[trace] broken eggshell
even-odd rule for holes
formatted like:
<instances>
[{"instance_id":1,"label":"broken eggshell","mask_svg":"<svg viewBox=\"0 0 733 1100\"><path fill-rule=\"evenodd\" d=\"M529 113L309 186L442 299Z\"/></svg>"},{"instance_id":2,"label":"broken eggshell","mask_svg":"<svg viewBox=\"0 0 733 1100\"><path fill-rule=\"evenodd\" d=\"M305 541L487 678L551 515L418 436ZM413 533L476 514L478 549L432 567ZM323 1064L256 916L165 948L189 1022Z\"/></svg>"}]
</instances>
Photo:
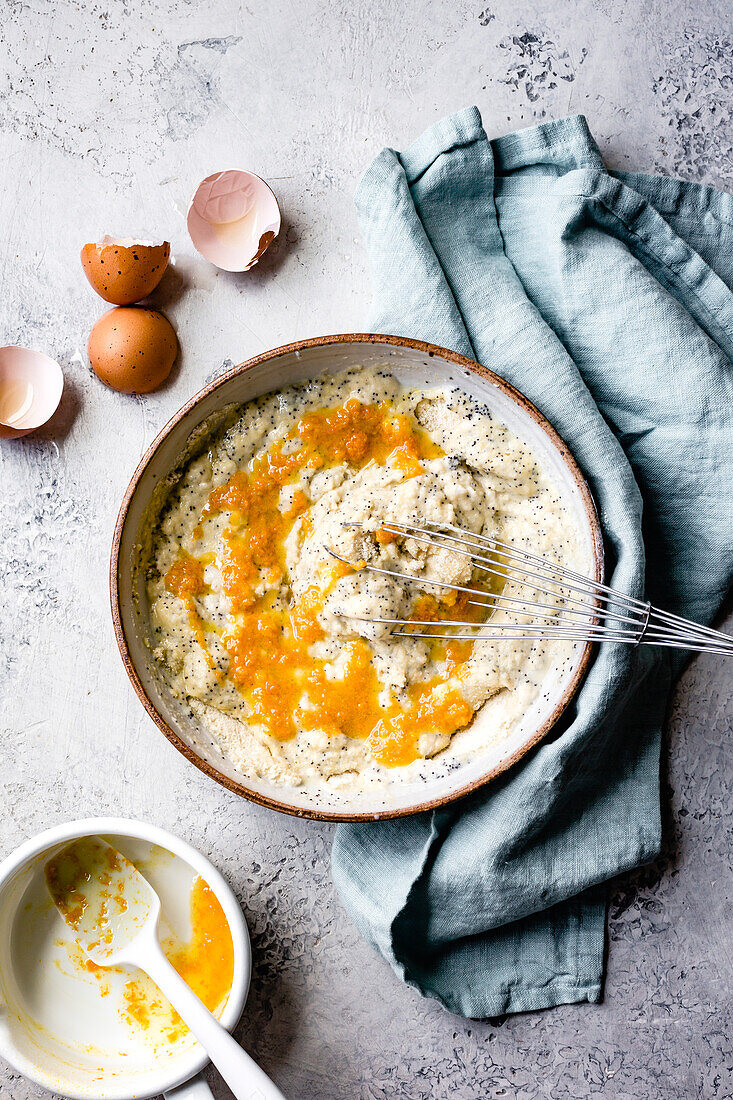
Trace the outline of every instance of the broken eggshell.
<instances>
[{"instance_id":1,"label":"broken eggshell","mask_svg":"<svg viewBox=\"0 0 733 1100\"><path fill-rule=\"evenodd\" d=\"M45 424L58 408L64 385L63 375L59 363L43 353L15 345L0 347L0 438L16 438L24 436Z\"/></svg>"},{"instance_id":2,"label":"broken eggshell","mask_svg":"<svg viewBox=\"0 0 733 1100\"><path fill-rule=\"evenodd\" d=\"M107 302L117 305L131 304L149 296L159 284L168 265L170 254L170 244L166 242L156 245L149 242L105 236L101 241L85 244L81 251L81 260L84 272L93 289Z\"/></svg>"},{"instance_id":3,"label":"broken eggshell","mask_svg":"<svg viewBox=\"0 0 733 1100\"><path fill-rule=\"evenodd\" d=\"M211 174L199 185L190 203L187 219L187 226L192 242L199 253L216 266L227 271L246 271L256 264L280 231L281 219L278 203L270 187L258 176L247 171L231 170Z\"/></svg>"}]
</instances>

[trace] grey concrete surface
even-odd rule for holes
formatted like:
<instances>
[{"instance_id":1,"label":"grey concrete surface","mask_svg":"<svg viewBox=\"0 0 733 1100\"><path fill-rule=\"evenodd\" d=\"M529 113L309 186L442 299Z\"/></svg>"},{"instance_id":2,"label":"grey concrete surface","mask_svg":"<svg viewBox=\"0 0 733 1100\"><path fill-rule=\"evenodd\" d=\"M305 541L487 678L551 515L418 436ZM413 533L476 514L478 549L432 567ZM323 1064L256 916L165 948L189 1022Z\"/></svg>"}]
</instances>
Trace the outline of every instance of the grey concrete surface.
<instances>
[{"instance_id":1,"label":"grey concrete surface","mask_svg":"<svg viewBox=\"0 0 733 1100\"><path fill-rule=\"evenodd\" d=\"M733 950L730 670L713 658L698 658L682 678L671 712L664 763L666 840L662 859L613 887L609 967L605 1003L479 1023L456 1018L402 986L359 938L333 893L329 875L330 827L282 818L237 799L199 774L156 731L130 690L114 643L108 610L107 557L117 505L140 454L175 408L227 364L291 339L368 327L369 281L351 200L355 178L384 143L401 147L439 116L476 101L491 135L578 110L585 113L611 167L661 171L730 188L733 172L733 30L726 0L580 0L576 3L445 0L401 4L380 0L249 0L3 0L0 75L0 342L39 346L60 358L68 381L62 407L51 428L23 443L0 445L1 855L41 828L78 816L110 812L146 818L178 833L212 857L239 893L252 930L256 971L241 1037L290 1097L310 1100L446 1098L722 1100L733 1095ZM139 399L115 395L91 376L84 353L87 333L103 307L82 278L78 257L80 244L105 232L169 237L176 261L159 298L178 329L183 355L173 381L158 393ZM210 170L247 166L271 180L283 205L285 231L257 269L243 276L218 273L193 253L182 218L192 186ZM0 1065L0 1098L35 1100L43 1093Z\"/></svg>"}]
</instances>

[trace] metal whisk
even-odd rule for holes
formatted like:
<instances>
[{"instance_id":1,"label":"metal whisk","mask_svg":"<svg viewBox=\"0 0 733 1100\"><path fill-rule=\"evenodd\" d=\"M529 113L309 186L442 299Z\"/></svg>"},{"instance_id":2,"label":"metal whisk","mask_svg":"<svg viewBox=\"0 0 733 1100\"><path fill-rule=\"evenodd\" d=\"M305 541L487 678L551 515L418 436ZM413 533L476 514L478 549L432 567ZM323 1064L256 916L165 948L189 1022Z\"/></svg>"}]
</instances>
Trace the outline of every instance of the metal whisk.
<instances>
[{"instance_id":1,"label":"metal whisk","mask_svg":"<svg viewBox=\"0 0 733 1100\"><path fill-rule=\"evenodd\" d=\"M475 574L498 578L514 595L444 582L364 563L355 563L327 548L330 555L351 566L399 580L468 595L467 605L487 608L487 616L498 609L515 615L519 621L491 620L480 621L427 620L349 616L356 620L393 626L392 635L397 637L463 640L553 639L579 641L591 640L662 646L733 655L733 638L635 599L567 568L492 537L478 535L455 526L427 523L422 526L392 522L381 524L381 530L431 548L446 550L468 559ZM345 523L344 527L363 527L361 523ZM469 627L470 633L454 632Z\"/></svg>"}]
</instances>

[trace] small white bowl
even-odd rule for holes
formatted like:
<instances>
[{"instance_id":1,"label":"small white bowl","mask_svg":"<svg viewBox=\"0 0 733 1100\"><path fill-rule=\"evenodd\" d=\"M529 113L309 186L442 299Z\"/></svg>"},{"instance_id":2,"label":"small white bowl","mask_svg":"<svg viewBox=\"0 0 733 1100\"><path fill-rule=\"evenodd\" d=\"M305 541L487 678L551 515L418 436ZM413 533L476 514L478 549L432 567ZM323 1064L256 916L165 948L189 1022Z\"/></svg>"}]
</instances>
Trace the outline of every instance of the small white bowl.
<instances>
[{"instance_id":1,"label":"small white bowl","mask_svg":"<svg viewBox=\"0 0 733 1100\"><path fill-rule=\"evenodd\" d=\"M247 997L251 970L251 951L246 922L233 891L209 861L184 841L154 826L119 818L99 818L68 823L51 829L26 842L0 864L0 1055L23 1075L47 1089L77 1100L126 1100L157 1096L188 1080L208 1063L207 1055L189 1034L177 1041L157 1048L122 1021L113 996L103 998L93 974L87 983L70 971L68 947L71 937L47 894L44 876L45 863L66 843L81 836L101 835L128 856L144 863L144 871L163 901L163 916L171 923L187 920L191 881L201 875L218 898L231 930L234 952L234 970L231 991L219 1018L230 1031L238 1022ZM205 1084L191 1082L191 1097L205 1095Z\"/></svg>"},{"instance_id":2,"label":"small white bowl","mask_svg":"<svg viewBox=\"0 0 733 1100\"><path fill-rule=\"evenodd\" d=\"M20 438L39 428L49 420L58 407L63 389L63 374L58 363L42 352L14 345L0 347L0 438Z\"/></svg>"}]
</instances>

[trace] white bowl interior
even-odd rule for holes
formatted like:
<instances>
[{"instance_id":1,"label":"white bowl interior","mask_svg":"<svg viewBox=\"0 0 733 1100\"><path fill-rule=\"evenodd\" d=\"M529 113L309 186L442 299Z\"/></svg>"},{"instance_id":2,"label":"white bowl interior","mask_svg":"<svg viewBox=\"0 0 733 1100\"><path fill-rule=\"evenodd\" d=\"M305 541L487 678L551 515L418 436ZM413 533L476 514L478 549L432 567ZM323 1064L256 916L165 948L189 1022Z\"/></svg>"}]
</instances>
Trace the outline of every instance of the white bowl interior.
<instances>
[{"instance_id":1,"label":"white bowl interior","mask_svg":"<svg viewBox=\"0 0 733 1100\"><path fill-rule=\"evenodd\" d=\"M74 950L73 938L52 903L45 884L44 864L74 836L90 834L70 828L64 836L36 849L0 882L0 1050L14 1066L47 1088L64 1096L109 1099L156 1095L191 1076L206 1064L206 1056L190 1034L172 1043L158 1030L126 1024L120 1013L122 987L134 974L85 973L80 953ZM234 982L219 1017L229 1027L239 1019L249 985L250 955L246 927L234 894L204 858L195 852L196 867L186 859L187 851L177 852L143 837L115 832L100 834L139 866L161 898L165 927L185 940L190 933L189 896L194 877L201 873L217 895L230 923L235 952Z\"/></svg>"},{"instance_id":2,"label":"white bowl interior","mask_svg":"<svg viewBox=\"0 0 733 1100\"><path fill-rule=\"evenodd\" d=\"M593 535L583 495L556 442L522 405L494 383L444 357L407 346L357 341L313 346L287 352L224 378L218 388L202 397L163 438L143 472L130 502L119 550L119 593L122 624L133 663L146 694L166 723L198 757L251 793L276 801L297 813L312 811L337 815L344 820L356 815L402 812L452 795L499 768L535 739L536 731L552 714L582 662L584 646L576 645L571 658L549 672L546 687L510 736L465 759L452 761L450 768L437 777L390 785L382 792L371 791L350 795L276 786L265 780L245 777L229 762L219 746L168 688L146 641L149 637L149 610L139 549L141 525L149 522L150 500L159 487L181 463L196 429L232 403L243 403L279 388L309 379L322 372L334 373L352 367L385 368L407 387L447 386L460 388L484 406L530 448L551 479L575 523L587 562L592 562ZM480 711L465 736L483 720Z\"/></svg>"}]
</instances>

